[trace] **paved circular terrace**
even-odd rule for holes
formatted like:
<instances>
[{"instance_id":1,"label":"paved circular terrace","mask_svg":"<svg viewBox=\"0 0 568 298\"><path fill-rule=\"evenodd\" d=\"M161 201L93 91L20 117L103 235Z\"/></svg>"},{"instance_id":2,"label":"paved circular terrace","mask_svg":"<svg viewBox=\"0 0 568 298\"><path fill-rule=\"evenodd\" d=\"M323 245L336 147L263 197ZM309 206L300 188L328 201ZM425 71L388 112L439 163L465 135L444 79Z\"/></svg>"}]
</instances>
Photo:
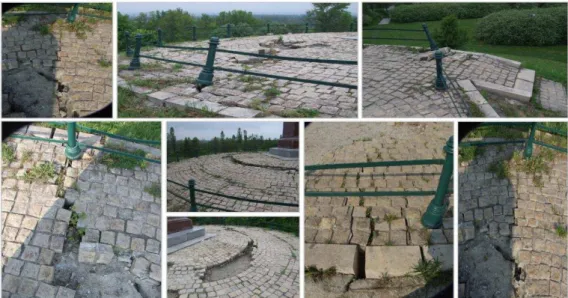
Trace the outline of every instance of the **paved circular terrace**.
<instances>
[{"instance_id":1,"label":"paved circular terrace","mask_svg":"<svg viewBox=\"0 0 568 298\"><path fill-rule=\"evenodd\" d=\"M173 64L142 58L141 65L152 64L152 69L134 71L120 70L118 80L119 86L128 87L128 82L137 79L168 79L181 82L160 90L133 87L134 91L150 94L149 99L161 105L182 107L186 106L205 107L224 116L235 117L257 117L273 115L280 115L299 109L318 109L320 117L357 117L357 90L351 89L255 77L250 80L244 80L242 75L215 70L214 85L197 92L192 83L187 81L197 78L202 68L184 65L180 70L172 70ZM218 48L257 53L261 49L265 49L268 53L271 47L279 51L277 55L316 59L357 60L357 33L318 33L282 35L283 44L278 44L279 35L228 39L221 39ZM254 72L355 85L357 85L358 75L357 65L345 65L273 60L216 52L215 66L241 70L245 68ZM204 64L206 59L207 51L190 51L175 49L156 48L149 51L142 51L143 55L154 56L174 60ZM175 46L208 47L208 41L186 42ZM280 91L280 95L270 98L265 97L264 92L274 87ZM128 65L130 60L122 57L120 65ZM166 92L156 94L156 90Z\"/></svg>"},{"instance_id":2,"label":"paved circular terrace","mask_svg":"<svg viewBox=\"0 0 568 298\"><path fill-rule=\"evenodd\" d=\"M65 28L65 15L51 16L30 16L15 24L2 26L2 51L3 71L2 108L4 117L70 117L83 116L99 110L112 102L112 62L113 58L112 37L112 22L108 21L78 16L76 22L87 19L87 26L92 28L81 37ZM51 28L48 34L42 35L36 27L44 25ZM100 61L110 62L110 66L101 66ZM93 24L90 20L97 20Z\"/></svg>"},{"instance_id":3,"label":"paved circular terrace","mask_svg":"<svg viewBox=\"0 0 568 298\"><path fill-rule=\"evenodd\" d=\"M419 196L411 197L395 196L390 197L305 197L305 218L306 266L312 265L324 270L335 266L340 274L353 276L358 280L350 284L350 278L340 281L332 294L325 290L330 297L355 297L366 294L358 297L402 297L425 286L422 282L408 284L399 287L392 283L379 281L386 275L396 278L406 278L408 274L413 275L412 267L423 259L428 260L439 256L443 270L452 270L452 240L453 228L450 207L441 229L424 229L419 220L434 196ZM452 123L313 123L306 128L306 164L328 164L420 159L445 159L443 148L452 131ZM442 166L438 165L425 166L389 167L320 170L305 174L305 191L391 191L436 190ZM306 290L306 297L324 297L312 286ZM343 138L347 139L338 143L332 140Z\"/></svg>"},{"instance_id":4,"label":"paved circular terrace","mask_svg":"<svg viewBox=\"0 0 568 298\"><path fill-rule=\"evenodd\" d=\"M232 196L270 202L281 202L298 204L298 161L283 161L277 158L261 153L246 153L242 154L226 153L224 154L209 155L168 164L168 179L186 185L190 179L194 179L196 183L196 188ZM237 211L297 211L298 207L280 206L233 200L213 195L196 192L196 203ZM173 196L170 191L188 198L188 190L172 183L168 183L168 211L189 211L189 203ZM234 158L256 164L255 166L236 162ZM274 165L282 165L292 168L295 162L295 169L282 169ZM206 208L199 210L213 211Z\"/></svg>"},{"instance_id":5,"label":"paved circular terrace","mask_svg":"<svg viewBox=\"0 0 568 298\"><path fill-rule=\"evenodd\" d=\"M197 295L211 297L299 297L299 267L298 250L299 242L298 238L290 234L281 232L249 227L204 226L207 233L216 236L168 255L167 260L168 264L167 283L169 292L177 292L181 298L194 297L191 295ZM222 264L229 263L241 254L250 254L252 259L249 265L233 276L211 282L205 281L207 271Z\"/></svg>"},{"instance_id":6,"label":"paved circular terrace","mask_svg":"<svg viewBox=\"0 0 568 298\"><path fill-rule=\"evenodd\" d=\"M447 91L438 91L433 87L436 76L436 60L428 56L432 53L420 53L421 49L411 47L379 45L366 45L363 51L363 117L457 117L466 115L464 107L458 93L467 101L468 99L481 105L476 101L481 95L472 98L462 81L467 80L474 83L477 89L493 92L504 90L514 94L506 96L500 93L504 97L520 96L521 104L526 104L531 97L535 78L534 71L521 68L520 62L486 54L444 49L447 53L443 60L443 68L447 75L447 83L453 82L455 87ZM566 94L561 94L562 87L551 82L550 86L545 84L540 101L544 107L566 115Z\"/></svg>"}]
</instances>

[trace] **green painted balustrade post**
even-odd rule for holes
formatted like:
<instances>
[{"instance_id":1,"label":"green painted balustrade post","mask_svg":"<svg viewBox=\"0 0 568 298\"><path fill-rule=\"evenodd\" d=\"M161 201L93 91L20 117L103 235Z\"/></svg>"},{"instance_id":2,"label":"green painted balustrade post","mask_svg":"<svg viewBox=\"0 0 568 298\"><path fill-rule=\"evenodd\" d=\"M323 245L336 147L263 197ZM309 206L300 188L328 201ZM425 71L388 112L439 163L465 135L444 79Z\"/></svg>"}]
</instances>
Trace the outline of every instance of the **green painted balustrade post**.
<instances>
[{"instance_id":1,"label":"green painted balustrade post","mask_svg":"<svg viewBox=\"0 0 568 298\"><path fill-rule=\"evenodd\" d=\"M353 28L354 24L353 21L351 24L350 22L349 32L353 32Z\"/></svg>"},{"instance_id":2,"label":"green painted balustrade post","mask_svg":"<svg viewBox=\"0 0 568 298\"><path fill-rule=\"evenodd\" d=\"M71 10L68 15L67 20L68 23L73 23L75 20L78 13L79 5L80 4L73 4L73 6Z\"/></svg>"},{"instance_id":3,"label":"green painted balustrade post","mask_svg":"<svg viewBox=\"0 0 568 298\"><path fill-rule=\"evenodd\" d=\"M132 57L133 53L130 43L130 34L127 30L127 32L125 32L125 37L126 49L126 53L127 57Z\"/></svg>"},{"instance_id":4,"label":"green painted balustrade post","mask_svg":"<svg viewBox=\"0 0 568 298\"><path fill-rule=\"evenodd\" d=\"M307 22L305 25L305 33L308 33L309 28L309 24Z\"/></svg>"},{"instance_id":5,"label":"green painted balustrade post","mask_svg":"<svg viewBox=\"0 0 568 298\"><path fill-rule=\"evenodd\" d=\"M199 75L196 81L197 87L199 89L205 86L209 86L213 84L212 80L214 75L214 64L216 52L217 47L219 43L219 37L211 37L209 44L209 48L206 63Z\"/></svg>"},{"instance_id":6,"label":"green painted balustrade post","mask_svg":"<svg viewBox=\"0 0 568 298\"><path fill-rule=\"evenodd\" d=\"M445 214L449 204L446 198L448 188L450 184L453 171L453 156L454 152L453 143L453 136L448 139L448 140L444 149L446 155L435 196L429 205L421 220L422 225L427 228L434 229L441 227L444 213Z\"/></svg>"},{"instance_id":7,"label":"green painted balustrade post","mask_svg":"<svg viewBox=\"0 0 568 298\"><path fill-rule=\"evenodd\" d=\"M429 42L431 51L439 50L435 42L431 36L430 31L429 33L428 27L426 23L423 23L422 26L427 38Z\"/></svg>"},{"instance_id":8,"label":"green painted balustrade post","mask_svg":"<svg viewBox=\"0 0 568 298\"><path fill-rule=\"evenodd\" d=\"M436 60L436 75L435 88L438 90L447 90L447 86L445 76L444 78L443 72L442 59L444 55L443 55L442 51L438 50L436 50L434 56Z\"/></svg>"},{"instance_id":9,"label":"green painted balustrade post","mask_svg":"<svg viewBox=\"0 0 568 298\"><path fill-rule=\"evenodd\" d=\"M128 69L131 70L135 70L140 68L140 56L139 58L140 53L142 36L141 34L137 34L135 38L135 47L132 60Z\"/></svg>"},{"instance_id":10,"label":"green painted balustrade post","mask_svg":"<svg viewBox=\"0 0 568 298\"><path fill-rule=\"evenodd\" d=\"M65 156L71 160L76 160L80 158L81 154L81 149L80 149L76 139L76 122L69 122L67 126L68 136L67 145L65 149Z\"/></svg>"},{"instance_id":11,"label":"green painted balustrade post","mask_svg":"<svg viewBox=\"0 0 568 298\"><path fill-rule=\"evenodd\" d=\"M157 46L163 46L162 37L162 29L160 28L157 29L158 35L158 42Z\"/></svg>"},{"instance_id":12,"label":"green painted balustrade post","mask_svg":"<svg viewBox=\"0 0 568 298\"><path fill-rule=\"evenodd\" d=\"M190 179L188 183L190 200L190 212L196 212L198 211L196 203L195 194L195 181L194 179Z\"/></svg>"},{"instance_id":13,"label":"green painted balustrade post","mask_svg":"<svg viewBox=\"0 0 568 298\"><path fill-rule=\"evenodd\" d=\"M192 40L195 41L197 40L196 31L196 27L194 24L192 27Z\"/></svg>"},{"instance_id":14,"label":"green painted balustrade post","mask_svg":"<svg viewBox=\"0 0 568 298\"><path fill-rule=\"evenodd\" d=\"M267 23L267 34L270 34L270 23Z\"/></svg>"},{"instance_id":15,"label":"green painted balustrade post","mask_svg":"<svg viewBox=\"0 0 568 298\"><path fill-rule=\"evenodd\" d=\"M227 38L231 38L231 24L227 24L227 32L226 36Z\"/></svg>"},{"instance_id":16,"label":"green painted balustrade post","mask_svg":"<svg viewBox=\"0 0 568 298\"><path fill-rule=\"evenodd\" d=\"M533 145L537 128L536 129L537 123L535 122L534 121L531 125L531 130L528 138L526 144L524 152L524 157L525 159L529 159L532 157L533 149Z\"/></svg>"}]
</instances>

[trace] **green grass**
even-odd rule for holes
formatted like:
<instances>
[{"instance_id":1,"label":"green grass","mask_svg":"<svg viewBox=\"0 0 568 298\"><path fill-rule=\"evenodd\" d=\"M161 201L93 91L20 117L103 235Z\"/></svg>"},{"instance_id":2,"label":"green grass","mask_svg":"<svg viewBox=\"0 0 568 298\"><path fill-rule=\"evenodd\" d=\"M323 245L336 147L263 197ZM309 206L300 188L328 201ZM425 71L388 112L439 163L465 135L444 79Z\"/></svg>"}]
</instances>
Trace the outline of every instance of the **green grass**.
<instances>
[{"instance_id":1,"label":"green grass","mask_svg":"<svg viewBox=\"0 0 568 298\"><path fill-rule=\"evenodd\" d=\"M420 262L413 267L413 272L423 277L424 281L428 284L433 283L441 277L442 270L441 272L441 262L437 259L433 260L423 261L424 260L418 261Z\"/></svg>"},{"instance_id":2,"label":"green grass","mask_svg":"<svg viewBox=\"0 0 568 298\"><path fill-rule=\"evenodd\" d=\"M559 224L557 224L555 228L555 233L561 238L565 238L567 237L568 233L566 226Z\"/></svg>"},{"instance_id":3,"label":"green grass","mask_svg":"<svg viewBox=\"0 0 568 298\"><path fill-rule=\"evenodd\" d=\"M45 182L50 179L52 178L56 175L55 170L54 164L52 163L44 163L46 164L41 164L34 167L26 171L23 178L25 182Z\"/></svg>"},{"instance_id":4,"label":"green grass","mask_svg":"<svg viewBox=\"0 0 568 298\"><path fill-rule=\"evenodd\" d=\"M469 147L460 147L459 150L459 162L466 162L470 161L474 159L485 152L485 148L476 146L471 146Z\"/></svg>"},{"instance_id":5,"label":"green grass","mask_svg":"<svg viewBox=\"0 0 568 298\"><path fill-rule=\"evenodd\" d=\"M172 66L172 70L175 72L180 72L183 67L183 65L177 63Z\"/></svg>"},{"instance_id":6,"label":"green grass","mask_svg":"<svg viewBox=\"0 0 568 298\"><path fill-rule=\"evenodd\" d=\"M184 110L171 107L154 108L145 106L145 100L138 97L131 91L124 88L118 87L118 116L124 118L185 118L198 117L202 118L209 117L214 117L216 114L209 111L188 107Z\"/></svg>"},{"instance_id":7,"label":"green grass","mask_svg":"<svg viewBox=\"0 0 568 298\"><path fill-rule=\"evenodd\" d=\"M6 143L2 143L2 159L4 163L9 163L13 162L16 158L15 152L14 149L7 144Z\"/></svg>"},{"instance_id":8,"label":"green grass","mask_svg":"<svg viewBox=\"0 0 568 298\"><path fill-rule=\"evenodd\" d=\"M111 67L112 65L112 61L107 61L109 60L103 59L102 58L97 61L99 65L100 66L104 68Z\"/></svg>"},{"instance_id":9,"label":"green grass","mask_svg":"<svg viewBox=\"0 0 568 298\"><path fill-rule=\"evenodd\" d=\"M161 141L161 122L125 122L113 121L111 122L79 122L81 125L95 129L126 137L147 140L157 141Z\"/></svg>"},{"instance_id":10,"label":"green grass","mask_svg":"<svg viewBox=\"0 0 568 298\"><path fill-rule=\"evenodd\" d=\"M566 86L567 78L567 45L537 47L531 46L510 46L488 45L474 39L474 33L477 22L481 19L464 19L459 21L459 26L468 32L468 42L463 46L458 49L462 50L486 53L522 62L522 67L535 70L538 75L550 80L562 83ZM411 38L421 39L425 38L425 34L421 32L381 31L363 31L363 37ZM384 44L414 46L429 47L428 41L409 41L387 40L365 40L364 42L370 44ZM390 28L401 29L421 29L422 22L417 22L413 23L393 23L386 25L381 25L380 28L386 29ZM432 35L440 26L441 21L426 22ZM369 28L375 28L378 26L368 27Z\"/></svg>"},{"instance_id":11,"label":"green grass","mask_svg":"<svg viewBox=\"0 0 568 298\"><path fill-rule=\"evenodd\" d=\"M50 27L48 25L44 24L35 24L31 29L31 30L39 32L42 35L47 35L51 33Z\"/></svg>"},{"instance_id":12,"label":"green grass","mask_svg":"<svg viewBox=\"0 0 568 298\"><path fill-rule=\"evenodd\" d=\"M156 183L154 183L149 187L145 187L144 191L151 195L155 198L159 198L161 195L161 189L160 184Z\"/></svg>"},{"instance_id":13,"label":"green grass","mask_svg":"<svg viewBox=\"0 0 568 298\"><path fill-rule=\"evenodd\" d=\"M147 167L148 162L143 160L114 153L104 153L100 162L110 168L135 169L137 166L143 169ZM121 151L126 152L142 157L146 157L146 152L142 150L138 149L134 151L128 151L123 148L112 146L106 146L106 148L113 149Z\"/></svg>"},{"instance_id":14,"label":"green grass","mask_svg":"<svg viewBox=\"0 0 568 298\"><path fill-rule=\"evenodd\" d=\"M297 109L291 110L286 110L281 113L280 116L288 118L313 118L318 116L319 115L319 111L314 109L310 109L301 108Z\"/></svg>"},{"instance_id":15,"label":"green grass","mask_svg":"<svg viewBox=\"0 0 568 298\"><path fill-rule=\"evenodd\" d=\"M336 269L335 267L331 267L327 269L323 270L324 269L318 269L318 268L314 266L310 266L305 269L305 276L306 278L310 278L314 281L320 281L322 280L336 275Z\"/></svg>"},{"instance_id":16,"label":"green grass","mask_svg":"<svg viewBox=\"0 0 568 298\"><path fill-rule=\"evenodd\" d=\"M509 167L506 161L497 161L490 164L489 169L488 167L489 172L496 174L496 175L499 179L503 179L508 178L509 174Z\"/></svg>"}]
</instances>

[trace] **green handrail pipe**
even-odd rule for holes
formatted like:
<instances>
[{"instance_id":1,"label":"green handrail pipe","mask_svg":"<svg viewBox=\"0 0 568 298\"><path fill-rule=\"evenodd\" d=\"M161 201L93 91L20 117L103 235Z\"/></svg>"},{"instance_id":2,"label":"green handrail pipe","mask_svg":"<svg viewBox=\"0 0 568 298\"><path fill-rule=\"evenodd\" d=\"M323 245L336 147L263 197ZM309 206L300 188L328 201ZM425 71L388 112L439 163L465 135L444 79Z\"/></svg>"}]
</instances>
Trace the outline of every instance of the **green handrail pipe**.
<instances>
[{"instance_id":1,"label":"green handrail pipe","mask_svg":"<svg viewBox=\"0 0 568 298\"><path fill-rule=\"evenodd\" d=\"M140 68L140 53L142 36L141 34L137 34L135 38L135 48L132 59L130 65L128 69L131 70L136 70Z\"/></svg>"},{"instance_id":2,"label":"green handrail pipe","mask_svg":"<svg viewBox=\"0 0 568 298\"><path fill-rule=\"evenodd\" d=\"M196 202L195 193L195 181L194 179L190 179L188 182L189 193L190 199L190 212L196 212L198 211Z\"/></svg>"},{"instance_id":3,"label":"green handrail pipe","mask_svg":"<svg viewBox=\"0 0 568 298\"><path fill-rule=\"evenodd\" d=\"M537 124L536 122L532 122L531 125L529 136L526 143L524 151L524 158L526 159L530 159L532 156L533 150L533 146L535 139L535 135L537 128Z\"/></svg>"},{"instance_id":4,"label":"green handrail pipe","mask_svg":"<svg viewBox=\"0 0 568 298\"><path fill-rule=\"evenodd\" d=\"M428 27L426 23L423 23L422 26L425 34L429 42L431 51L435 51L438 50L438 47L435 42L431 36L430 31L429 33Z\"/></svg>"},{"instance_id":5,"label":"green handrail pipe","mask_svg":"<svg viewBox=\"0 0 568 298\"><path fill-rule=\"evenodd\" d=\"M66 148L65 149L65 156L71 160L76 160L80 158L81 156L81 150L78 143L76 139L76 122L69 122L67 126L68 139Z\"/></svg>"},{"instance_id":6,"label":"green handrail pipe","mask_svg":"<svg viewBox=\"0 0 568 298\"><path fill-rule=\"evenodd\" d=\"M441 227L444 213L445 214L449 204L449 203L446 197L453 172L454 149L453 144L453 136L448 139L444 149L446 156L436 193L433 199L430 203L421 220L422 225L430 229L436 229Z\"/></svg>"}]
</instances>

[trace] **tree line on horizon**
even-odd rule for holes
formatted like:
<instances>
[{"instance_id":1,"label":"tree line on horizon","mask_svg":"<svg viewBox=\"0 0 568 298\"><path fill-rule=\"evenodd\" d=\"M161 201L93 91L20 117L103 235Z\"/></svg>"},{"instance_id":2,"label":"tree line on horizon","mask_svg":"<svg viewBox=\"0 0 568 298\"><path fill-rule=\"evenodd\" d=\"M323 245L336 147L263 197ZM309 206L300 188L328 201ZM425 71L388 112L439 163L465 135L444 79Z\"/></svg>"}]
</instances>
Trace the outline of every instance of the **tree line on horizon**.
<instances>
[{"instance_id":1,"label":"tree line on horizon","mask_svg":"<svg viewBox=\"0 0 568 298\"><path fill-rule=\"evenodd\" d=\"M167 136L167 156L168 162L178 161L182 159L193 158L205 155L233 152L251 152L268 151L271 147L276 147L278 143L278 139L265 138L261 135L254 134L250 134L245 130L238 128L236 136L234 133L231 137L225 135L224 131L220 132L219 137L215 137L209 140L199 139L195 137L192 138L188 137L182 139L178 139L175 134L175 129L171 126Z\"/></svg>"}]
</instances>

